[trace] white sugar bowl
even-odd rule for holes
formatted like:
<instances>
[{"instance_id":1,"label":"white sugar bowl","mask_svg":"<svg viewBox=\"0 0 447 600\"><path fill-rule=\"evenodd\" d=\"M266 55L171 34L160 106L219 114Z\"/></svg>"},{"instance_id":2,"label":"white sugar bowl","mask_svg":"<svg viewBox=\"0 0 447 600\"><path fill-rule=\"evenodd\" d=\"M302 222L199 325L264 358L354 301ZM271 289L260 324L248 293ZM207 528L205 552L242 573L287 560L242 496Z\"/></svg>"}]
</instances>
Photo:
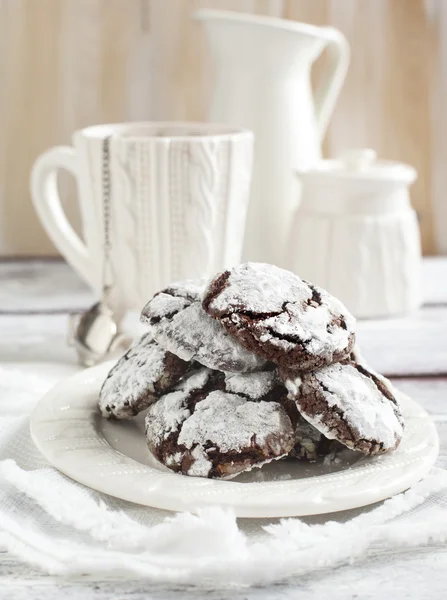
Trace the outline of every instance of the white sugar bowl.
<instances>
[{"instance_id":1,"label":"white sugar bowl","mask_svg":"<svg viewBox=\"0 0 447 600\"><path fill-rule=\"evenodd\" d=\"M421 259L420 236L417 217L410 204L409 187L416 179L417 173L411 166L395 162L377 160L374 150L350 150L339 159L320 161L313 169L297 172L302 184L301 203L296 213L288 244L288 267L300 276L325 288L341 300L357 318L383 317L405 313L418 308L422 301L420 275Z\"/></svg>"}]
</instances>

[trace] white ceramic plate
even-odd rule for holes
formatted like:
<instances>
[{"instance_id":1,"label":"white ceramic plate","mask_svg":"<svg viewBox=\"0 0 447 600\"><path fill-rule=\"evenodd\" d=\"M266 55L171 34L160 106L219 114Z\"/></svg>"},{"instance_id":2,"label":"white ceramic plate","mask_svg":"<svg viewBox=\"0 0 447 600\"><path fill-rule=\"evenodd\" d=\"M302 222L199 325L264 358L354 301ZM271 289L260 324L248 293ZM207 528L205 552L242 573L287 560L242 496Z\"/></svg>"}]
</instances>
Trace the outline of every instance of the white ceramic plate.
<instances>
[{"instance_id":1,"label":"white ceramic plate","mask_svg":"<svg viewBox=\"0 0 447 600\"><path fill-rule=\"evenodd\" d=\"M435 427L424 410L408 397L403 399L403 410L406 422L405 435L397 451L383 456L368 458L346 450L331 464L319 463L313 464L291 459L273 463L241 475L230 481L223 481L183 476L171 472L157 462L147 449L144 436L144 418L126 422L110 421L102 418L97 412L97 400L100 387L113 361L78 373L61 382L41 399L31 418L31 434L37 446L49 462L62 472L79 482L101 492L143 505L176 511L195 511L200 507L217 505L232 507L238 517L269 517L300 516L338 511L362 506L382 500L406 489L421 478L432 466L438 454L438 437Z\"/></svg>"}]
</instances>

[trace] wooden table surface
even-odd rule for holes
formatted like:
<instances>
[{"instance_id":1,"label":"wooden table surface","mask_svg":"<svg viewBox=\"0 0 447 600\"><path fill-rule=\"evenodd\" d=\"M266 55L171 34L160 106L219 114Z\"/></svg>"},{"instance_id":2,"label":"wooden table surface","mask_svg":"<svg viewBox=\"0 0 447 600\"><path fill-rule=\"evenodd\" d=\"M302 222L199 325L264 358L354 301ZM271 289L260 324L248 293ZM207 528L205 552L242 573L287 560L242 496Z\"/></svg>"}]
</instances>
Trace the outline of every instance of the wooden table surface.
<instances>
[{"instance_id":1,"label":"wooden table surface","mask_svg":"<svg viewBox=\"0 0 447 600\"><path fill-rule=\"evenodd\" d=\"M249 599L271 600L294 599L319 600L326 596L333 600L357 598L380 600L414 598L420 600L445 598L447 591L447 547L442 547L374 557L349 566L273 586L228 592L215 590L201 594L187 589L170 589L132 581L98 581L91 577L69 580L47 576L19 562L9 554L0 550L0 600L40 599L51 600L102 600L108 598L113 600L192 599L198 600ZM364 321L358 323L358 341L366 358L376 369L393 378L395 384L423 405L436 421L441 441L441 450L437 465L447 469L447 258L433 258L424 261L424 282L425 304L419 313L404 318ZM27 261L5 261L0 263L0 361L3 365L20 362L59 363L61 374L75 368L74 351L66 345L67 313L88 306L92 300L90 292L62 261Z\"/></svg>"}]
</instances>

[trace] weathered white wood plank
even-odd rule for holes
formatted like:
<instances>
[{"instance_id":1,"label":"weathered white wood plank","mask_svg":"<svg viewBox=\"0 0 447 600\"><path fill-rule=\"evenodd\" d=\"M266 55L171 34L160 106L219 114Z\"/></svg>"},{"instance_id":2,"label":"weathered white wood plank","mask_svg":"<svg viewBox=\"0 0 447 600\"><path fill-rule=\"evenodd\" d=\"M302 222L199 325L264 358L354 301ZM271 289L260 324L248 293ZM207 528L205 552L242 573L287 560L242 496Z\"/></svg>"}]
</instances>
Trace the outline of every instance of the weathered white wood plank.
<instances>
[{"instance_id":1,"label":"weathered white wood plank","mask_svg":"<svg viewBox=\"0 0 447 600\"><path fill-rule=\"evenodd\" d=\"M395 379L393 382L397 388L410 396L426 409L436 423L440 442L440 450L438 459L436 465L447 470L447 377L442 378L406 379Z\"/></svg>"},{"instance_id":2,"label":"weathered white wood plank","mask_svg":"<svg viewBox=\"0 0 447 600\"><path fill-rule=\"evenodd\" d=\"M27 315L21 316L11 315L0 315L0 361L7 362L58 362L68 364L75 364L76 360L75 350L66 344L68 319L66 314L59 315L43 315L33 316Z\"/></svg>"},{"instance_id":3,"label":"weathered white wood plank","mask_svg":"<svg viewBox=\"0 0 447 600\"><path fill-rule=\"evenodd\" d=\"M169 589L139 582L97 581L87 578L82 581L71 581L43 576L11 562L5 566L5 575L0 575L0 600L79 600L117 600L123 598L131 600L308 600L319 600L330 596L331 600L343 600L359 598L363 600L385 600L391 597L395 600L433 600L444 597L447 580L447 549L440 548L399 554L386 554L331 571L322 571L318 575L271 586L253 589L205 590L177 588ZM0 574L3 565L0 561Z\"/></svg>"},{"instance_id":4,"label":"weathered white wood plank","mask_svg":"<svg viewBox=\"0 0 447 600\"><path fill-rule=\"evenodd\" d=\"M423 406L435 420L445 421L447 416L447 377L439 378L407 378L391 379L396 387L411 397Z\"/></svg>"},{"instance_id":5,"label":"weathered white wood plank","mask_svg":"<svg viewBox=\"0 0 447 600\"><path fill-rule=\"evenodd\" d=\"M60 260L35 259L31 260L0 260L0 311L30 311L71 310L88 305L92 301L92 296L87 287L69 267L66 263ZM447 258L442 257L424 258L422 272L422 281L425 304L443 304L447 306Z\"/></svg>"},{"instance_id":6,"label":"weathered white wood plank","mask_svg":"<svg viewBox=\"0 0 447 600\"><path fill-rule=\"evenodd\" d=\"M0 315L0 362L46 362L66 364L76 364L76 354L74 349L68 345L68 314L48 314L26 315ZM124 323L125 330L134 337L143 334L144 328L139 322L137 313L128 316Z\"/></svg>"},{"instance_id":7,"label":"weathered white wood plank","mask_svg":"<svg viewBox=\"0 0 447 600\"><path fill-rule=\"evenodd\" d=\"M424 260L424 276L428 302L437 306L427 306L415 315L396 319L364 321L358 322L358 341L366 357L376 369L387 374L426 374L447 373L447 259ZM89 306L93 299L88 289L64 262L53 261L6 261L0 263L0 312L68 312ZM3 340L8 340L8 346L0 342L0 352L5 359L16 360L23 350L26 360L39 360L42 354L46 360L59 360L70 360L74 353L66 347L67 318L62 314L59 318L42 318L34 319L2 317L0 327L4 328ZM137 320L136 315L131 315L128 320L133 330Z\"/></svg>"},{"instance_id":8,"label":"weathered white wood plank","mask_svg":"<svg viewBox=\"0 0 447 600\"><path fill-rule=\"evenodd\" d=\"M447 306L427 307L411 317L397 319L362 321L358 322L357 331L357 341L365 357L375 369L388 375L423 374L430 374L447 373Z\"/></svg>"},{"instance_id":9,"label":"weathered white wood plank","mask_svg":"<svg viewBox=\"0 0 447 600\"><path fill-rule=\"evenodd\" d=\"M425 304L447 304L447 257L428 257L423 260L422 278L424 290L423 289L423 294Z\"/></svg>"},{"instance_id":10,"label":"weathered white wood plank","mask_svg":"<svg viewBox=\"0 0 447 600\"><path fill-rule=\"evenodd\" d=\"M359 323L358 341L365 357L375 369L387 375L413 375L447 373L447 308L431 308L423 311L417 319L388 322L381 322L377 325L371 322ZM73 349L68 347L66 341L68 325L68 317L63 313L53 315L0 315L0 360L13 361L40 361L73 362L75 354ZM130 314L126 322L128 332L133 334L141 332L137 314Z\"/></svg>"},{"instance_id":11,"label":"weathered white wood plank","mask_svg":"<svg viewBox=\"0 0 447 600\"><path fill-rule=\"evenodd\" d=\"M34 260L30 261L8 261L0 262L0 312L67 312L88 306L93 300L93 295L81 279L70 269L66 263L59 260Z\"/></svg>"}]
</instances>

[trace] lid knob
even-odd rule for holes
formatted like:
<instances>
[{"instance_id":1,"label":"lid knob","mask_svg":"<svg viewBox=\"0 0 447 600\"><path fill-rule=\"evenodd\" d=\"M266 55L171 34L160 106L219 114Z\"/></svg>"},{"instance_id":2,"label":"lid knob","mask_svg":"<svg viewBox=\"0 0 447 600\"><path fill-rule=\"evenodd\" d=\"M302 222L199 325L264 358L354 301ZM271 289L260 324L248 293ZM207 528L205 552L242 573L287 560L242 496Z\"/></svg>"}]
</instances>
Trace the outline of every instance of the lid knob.
<instances>
[{"instance_id":1,"label":"lid knob","mask_svg":"<svg viewBox=\"0 0 447 600\"><path fill-rule=\"evenodd\" d=\"M375 151L371 149L353 149L346 151L342 154L341 159L345 166L347 170L362 171L372 166L372 165L376 160L377 156Z\"/></svg>"}]
</instances>

